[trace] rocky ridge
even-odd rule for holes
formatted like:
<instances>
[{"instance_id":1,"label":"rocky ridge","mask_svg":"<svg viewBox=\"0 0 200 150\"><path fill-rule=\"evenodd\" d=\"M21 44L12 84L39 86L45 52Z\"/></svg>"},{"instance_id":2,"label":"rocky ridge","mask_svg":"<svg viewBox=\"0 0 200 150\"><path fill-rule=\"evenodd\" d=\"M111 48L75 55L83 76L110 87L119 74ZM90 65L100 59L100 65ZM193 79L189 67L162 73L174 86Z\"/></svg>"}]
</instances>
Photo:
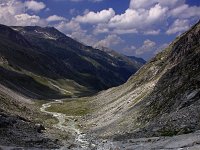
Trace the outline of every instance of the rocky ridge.
<instances>
[{"instance_id":1,"label":"rocky ridge","mask_svg":"<svg viewBox=\"0 0 200 150\"><path fill-rule=\"evenodd\" d=\"M92 107L96 110L92 114L85 117L86 121L86 127L90 128L93 133L95 132L102 137L114 137L118 140L122 139L131 138L159 136L168 136L193 132L200 129L199 123L200 121L199 111L200 105L199 106L200 98L200 60L199 62L200 54L200 23L196 23L191 29L175 39L167 48L152 59L145 65L123 85L102 92L95 96L90 98Z\"/></svg>"}]
</instances>

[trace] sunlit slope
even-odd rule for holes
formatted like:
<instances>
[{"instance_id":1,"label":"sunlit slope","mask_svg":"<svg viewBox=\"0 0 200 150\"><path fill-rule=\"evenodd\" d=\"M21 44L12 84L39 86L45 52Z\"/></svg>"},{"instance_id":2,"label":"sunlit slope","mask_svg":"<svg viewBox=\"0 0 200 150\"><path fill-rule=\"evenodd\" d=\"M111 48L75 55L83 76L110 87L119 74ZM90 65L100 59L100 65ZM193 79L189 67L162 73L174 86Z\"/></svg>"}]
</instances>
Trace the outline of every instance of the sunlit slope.
<instances>
[{"instance_id":1,"label":"sunlit slope","mask_svg":"<svg viewBox=\"0 0 200 150\"><path fill-rule=\"evenodd\" d=\"M118 138L151 136L166 135L171 135L191 132L199 129L200 119L199 111L200 107L200 23L198 23L188 31L175 39L166 49L157 55L145 65L124 84L118 87L107 90L94 97L90 98L92 107L95 111L90 115L86 116L86 127L92 129L92 132L102 136L114 136Z\"/></svg>"}]
</instances>

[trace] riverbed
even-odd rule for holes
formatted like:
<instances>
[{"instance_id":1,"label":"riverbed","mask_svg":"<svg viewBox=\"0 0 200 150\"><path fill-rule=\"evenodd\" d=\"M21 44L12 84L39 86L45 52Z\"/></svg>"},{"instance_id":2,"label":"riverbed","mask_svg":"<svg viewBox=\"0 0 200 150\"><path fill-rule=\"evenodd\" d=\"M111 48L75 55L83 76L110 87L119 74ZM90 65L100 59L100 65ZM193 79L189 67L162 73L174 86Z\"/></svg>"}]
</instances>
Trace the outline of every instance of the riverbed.
<instances>
[{"instance_id":1,"label":"riverbed","mask_svg":"<svg viewBox=\"0 0 200 150\"><path fill-rule=\"evenodd\" d=\"M69 133L73 136L75 137L75 139L73 144L76 145L77 148L78 149L82 149L85 150L90 148L91 147L95 147L95 145L91 143L87 138L86 140L86 135L83 133L81 131L78 127L76 120L76 119L80 117L81 116L68 116L62 113L53 112L47 111L47 108L51 107L54 104L61 104L64 102L61 100L55 100L55 101L43 104L41 108L40 109L41 112L52 115L54 117L58 120L58 123L54 124L53 127L64 132ZM64 147L59 148L62 150L66 149L65 145ZM72 148L75 149L76 149L76 148Z\"/></svg>"}]
</instances>

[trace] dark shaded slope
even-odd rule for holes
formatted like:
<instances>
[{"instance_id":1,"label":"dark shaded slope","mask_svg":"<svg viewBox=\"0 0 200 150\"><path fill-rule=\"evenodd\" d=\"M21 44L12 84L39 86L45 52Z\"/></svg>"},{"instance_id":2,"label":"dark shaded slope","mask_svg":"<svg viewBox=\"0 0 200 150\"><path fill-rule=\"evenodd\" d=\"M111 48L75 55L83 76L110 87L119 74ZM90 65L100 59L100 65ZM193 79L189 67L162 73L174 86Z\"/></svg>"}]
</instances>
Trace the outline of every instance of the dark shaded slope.
<instances>
[{"instance_id":1,"label":"dark shaded slope","mask_svg":"<svg viewBox=\"0 0 200 150\"><path fill-rule=\"evenodd\" d=\"M40 124L43 123L46 127L47 125L47 121L52 120L51 116L46 115L39 112L39 110L34 106L30 100L26 99L26 101L23 101L24 98L15 95L15 99L9 96L5 93L1 91L0 92L0 143L0 147L3 149L20 149L18 148L13 148L18 146L23 147L30 147L28 148L34 147L40 149L55 149L59 147L60 146L58 141L54 138L53 138L48 134L44 134L44 130L45 130L44 126ZM9 91L10 93L8 94L12 95L13 93ZM1 84L0 87L2 88Z\"/></svg>"},{"instance_id":2,"label":"dark shaded slope","mask_svg":"<svg viewBox=\"0 0 200 150\"><path fill-rule=\"evenodd\" d=\"M21 27L13 27L11 28L0 24L0 46L1 66L9 70L13 70L31 77L38 78L45 86L58 90L57 88L60 87L66 91L70 91L72 94L76 91L91 92L97 91L121 84L127 80L129 76L138 70L140 66L137 65L130 61L123 60L119 60L111 56L105 52L93 48L82 44L66 36L54 28L50 27L43 28L35 26ZM45 79L45 83L43 82Z\"/></svg>"},{"instance_id":3,"label":"dark shaded slope","mask_svg":"<svg viewBox=\"0 0 200 150\"><path fill-rule=\"evenodd\" d=\"M50 88L36 81L32 78L29 76L9 70L4 69L6 68L0 67L0 73L1 71L0 78L0 84L1 84L17 92L22 94L27 97L29 97L35 99L49 99L58 98L62 98L65 96L60 93L60 92Z\"/></svg>"},{"instance_id":4,"label":"dark shaded slope","mask_svg":"<svg viewBox=\"0 0 200 150\"><path fill-rule=\"evenodd\" d=\"M60 60L64 63L66 68L68 68L71 72L68 71L69 78L76 81L80 84L85 85L85 84L92 87L94 86L98 89L104 89L109 87L118 85L126 81L130 75L137 71L140 66L139 66L131 62L125 61L121 62L116 58L114 58L106 53L97 49L95 49L89 46L86 46L64 35L54 28L46 27L47 28L35 27L13 27L17 30L23 35L32 43L36 46L42 47L42 52L46 55ZM37 49L40 51L41 53L41 49Z\"/></svg>"},{"instance_id":5,"label":"dark shaded slope","mask_svg":"<svg viewBox=\"0 0 200 150\"><path fill-rule=\"evenodd\" d=\"M23 94L32 98L48 98L52 96L55 97L60 97L61 93L44 85L41 84L36 81L29 75L23 73L24 70L37 74L41 73L42 74L48 73L52 75L52 78L56 76L54 69L52 66L55 66L53 61L49 58L38 52L34 50L33 46L21 35L14 31L8 27L1 25L0 28L0 56L1 60L0 65L0 83ZM49 61L49 64L46 64L45 61ZM45 64L43 65L40 64Z\"/></svg>"}]
</instances>

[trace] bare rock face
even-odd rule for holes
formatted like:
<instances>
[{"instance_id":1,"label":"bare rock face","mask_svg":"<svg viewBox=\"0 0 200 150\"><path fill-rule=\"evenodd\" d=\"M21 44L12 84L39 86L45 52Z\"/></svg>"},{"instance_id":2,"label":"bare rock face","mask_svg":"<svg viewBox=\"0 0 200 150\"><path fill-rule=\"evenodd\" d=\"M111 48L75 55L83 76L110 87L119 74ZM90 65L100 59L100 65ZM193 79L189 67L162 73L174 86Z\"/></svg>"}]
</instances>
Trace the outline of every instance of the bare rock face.
<instances>
[{"instance_id":1,"label":"bare rock face","mask_svg":"<svg viewBox=\"0 0 200 150\"><path fill-rule=\"evenodd\" d=\"M151 94L144 99L144 101L148 101L151 103L140 112L140 121L143 122L147 131L154 131L155 128L157 128L156 132L147 133L153 135L170 135L186 133L192 132L200 129L199 127L200 123L199 117L200 103L200 58L200 22L187 32L180 37L177 42L175 42L166 60L168 64L172 64L174 66L165 72L159 80L157 84ZM148 122L148 124L144 123Z\"/></svg>"},{"instance_id":2,"label":"bare rock face","mask_svg":"<svg viewBox=\"0 0 200 150\"><path fill-rule=\"evenodd\" d=\"M8 117L8 116L4 114L0 114L0 128L8 128L9 126L13 126L16 122L16 120L12 117Z\"/></svg>"},{"instance_id":3,"label":"bare rock face","mask_svg":"<svg viewBox=\"0 0 200 150\"><path fill-rule=\"evenodd\" d=\"M16 147L20 145L21 146L26 147L45 148L54 149L59 147L56 143L56 142L48 138L44 138L41 134L42 130L46 129L42 126L43 125L37 124L35 125L34 123L29 121L24 118L8 114L4 113L0 113L0 141L1 145L8 146L12 146Z\"/></svg>"},{"instance_id":4,"label":"bare rock face","mask_svg":"<svg viewBox=\"0 0 200 150\"><path fill-rule=\"evenodd\" d=\"M144 66L124 84L118 87L110 89L99 94L91 99L96 110L91 116L87 116L87 126L91 127L93 132L97 132L98 135L116 137L115 139L122 140L127 138L140 137L163 136L168 136L193 132L200 129L200 113L199 115L200 107L200 22L199 22L191 28L191 29L175 39L165 50L158 54Z\"/></svg>"},{"instance_id":5,"label":"bare rock face","mask_svg":"<svg viewBox=\"0 0 200 150\"><path fill-rule=\"evenodd\" d=\"M35 128L38 133L43 133L41 132L46 129L45 128L43 125L39 124L35 124Z\"/></svg>"},{"instance_id":6,"label":"bare rock face","mask_svg":"<svg viewBox=\"0 0 200 150\"><path fill-rule=\"evenodd\" d=\"M61 140L56 140L57 137L52 136L52 134L46 131L43 125L48 126L44 122L43 123L44 118L48 118L46 115L41 113L33 103L30 103L30 100L25 97L20 96L22 95L16 95L19 93L13 93L13 91L12 90L3 88L3 86L0 86L0 149L22 149L26 148L31 149L55 149L61 146ZM43 119L42 121L39 120L40 118Z\"/></svg>"},{"instance_id":7,"label":"bare rock face","mask_svg":"<svg viewBox=\"0 0 200 150\"><path fill-rule=\"evenodd\" d=\"M154 137L148 138L130 139L127 140L125 139L122 141L116 141L112 142L102 143L97 146L97 149L113 149L126 150L128 149L133 150L137 149L138 150L150 150L155 149L155 150L159 149L166 150L170 149L171 150L179 150L177 149L186 150L199 150L200 148L200 141L199 137L200 135L199 131L191 134L186 134L170 137Z\"/></svg>"}]
</instances>

